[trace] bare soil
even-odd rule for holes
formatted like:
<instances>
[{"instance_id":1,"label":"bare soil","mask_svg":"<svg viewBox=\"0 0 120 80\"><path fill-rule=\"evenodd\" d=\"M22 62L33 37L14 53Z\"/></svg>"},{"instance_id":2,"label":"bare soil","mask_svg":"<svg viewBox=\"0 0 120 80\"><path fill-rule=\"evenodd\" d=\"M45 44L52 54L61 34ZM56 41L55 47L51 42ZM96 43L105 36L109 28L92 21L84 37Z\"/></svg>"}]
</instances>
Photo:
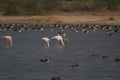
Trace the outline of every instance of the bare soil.
<instances>
[{"instance_id":1,"label":"bare soil","mask_svg":"<svg viewBox=\"0 0 120 80\"><path fill-rule=\"evenodd\" d=\"M89 14L79 13L74 13L74 15L72 14L63 14L65 15L61 14L62 15L58 14L51 15L45 16L0 16L0 21L1 25L3 23L7 23L5 24L10 23L16 23L31 24L120 24L120 15L118 14L113 14L115 13L109 14L107 16L107 13L105 14L106 13L102 14L103 13L99 14L94 14L96 13L92 14L93 13Z\"/></svg>"}]
</instances>

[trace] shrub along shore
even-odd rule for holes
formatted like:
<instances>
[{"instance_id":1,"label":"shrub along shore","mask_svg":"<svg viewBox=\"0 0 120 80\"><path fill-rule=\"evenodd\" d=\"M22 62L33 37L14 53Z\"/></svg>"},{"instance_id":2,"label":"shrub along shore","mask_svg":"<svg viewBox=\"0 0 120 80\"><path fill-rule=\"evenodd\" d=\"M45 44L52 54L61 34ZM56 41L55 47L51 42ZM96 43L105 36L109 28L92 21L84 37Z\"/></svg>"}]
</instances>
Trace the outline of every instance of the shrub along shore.
<instances>
[{"instance_id":1,"label":"shrub along shore","mask_svg":"<svg viewBox=\"0 0 120 80\"><path fill-rule=\"evenodd\" d=\"M89 24L120 24L120 0L0 0L0 23L17 23L34 24L84 24L82 23Z\"/></svg>"},{"instance_id":2,"label":"shrub along shore","mask_svg":"<svg viewBox=\"0 0 120 80\"><path fill-rule=\"evenodd\" d=\"M2 14L3 15L16 16L27 15L31 16L32 15L46 15L58 12L65 12L69 13L74 12L92 12L103 11L101 12L108 11L120 11L120 0L0 0L0 11Z\"/></svg>"}]
</instances>

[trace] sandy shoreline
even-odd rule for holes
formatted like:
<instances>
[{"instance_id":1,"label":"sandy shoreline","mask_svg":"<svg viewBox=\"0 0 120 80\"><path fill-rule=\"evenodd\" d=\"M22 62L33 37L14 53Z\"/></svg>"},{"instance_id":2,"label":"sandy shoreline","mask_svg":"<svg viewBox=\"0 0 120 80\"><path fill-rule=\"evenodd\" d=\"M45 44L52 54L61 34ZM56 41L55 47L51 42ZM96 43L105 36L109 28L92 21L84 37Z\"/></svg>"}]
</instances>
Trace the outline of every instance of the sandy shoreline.
<instances>
[{"instance_id":1,"label":"sandy shoreline","mask_svg":"<svg viewBox=\"0 0 120 80\"><path fill-rule=\"evenodd\" d=\"M31 24L84 24L82 23L87 24L115 24L120 25L120 17L119 15L115 16L109 16L105 15L107 16L95 15L96 16L92 15L75 15L77 16L71 15L60 15L62 16L58 15L50 15L48 16L0 16L0 24L16 23Z\"/></svg>"}]
</instances>

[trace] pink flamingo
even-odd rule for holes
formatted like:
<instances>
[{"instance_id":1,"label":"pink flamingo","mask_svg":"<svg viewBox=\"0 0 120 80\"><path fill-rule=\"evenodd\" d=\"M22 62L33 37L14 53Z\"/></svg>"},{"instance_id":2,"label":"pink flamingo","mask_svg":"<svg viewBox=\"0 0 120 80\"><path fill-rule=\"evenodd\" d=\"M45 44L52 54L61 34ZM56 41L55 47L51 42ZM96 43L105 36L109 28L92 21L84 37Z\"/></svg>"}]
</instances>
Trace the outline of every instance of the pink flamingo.
<instances>
[{"instance_id":1,"label":"pink flamingo","mask_svg":"<svg viewBox=\"0 0 120 80\"><path fill-rule=\"evenodd\" d=\"M1 37L5 42L2 44L5 45L7 47L12 47L12 37L10 36L1 36ZM8 43L9 43L9 44L8 45Z\"/></svg>"},{"instance_id":2,"label":"pink flamingo","mask_svg":"<svg viewBox=\"0 0 120 80\"><path fill-rule=\"evenodd\" d=\"M64 44L62 36L58 35L51 38L52 40L53 38L56 42L56 46L59 47L59 40L61 43L63 47L64 45Z\"/></svg>"},{"instance_id":3,"label":"pink flamingo","mask_svg":"<svg viewBox=\"0 0 120 80\"><path fill-rule=\"evenodd\" d=\"M44 37L41 39L44 43L44 45L46 48L50 47L49 41L50 41L48 37Z\"/></svg>"}]
</instances>

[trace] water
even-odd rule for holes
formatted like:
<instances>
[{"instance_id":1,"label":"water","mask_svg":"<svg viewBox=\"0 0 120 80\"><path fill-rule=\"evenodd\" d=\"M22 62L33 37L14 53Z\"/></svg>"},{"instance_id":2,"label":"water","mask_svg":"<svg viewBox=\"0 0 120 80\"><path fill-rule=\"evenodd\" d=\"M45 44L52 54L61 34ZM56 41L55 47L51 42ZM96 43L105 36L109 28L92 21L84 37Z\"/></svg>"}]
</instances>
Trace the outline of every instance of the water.
<instances>
[{"instance_id":1,"label":"water","mask_svg":"<svg viewBox=\"0 0 120 80\"><path fill-rule=\"evenodd\" d=\"M70 42L69 44L64 47L55 47L52 41L50 43L50 48L44 48L42 43L40 39L45 36L49 37L49 38L57 34L57 30L51 31L47 30L45 31L24 31L19 33L12 31L0 31L1 36L2 35L11 35L13 38L13 47L11 48L5 48L1 46L0 47L0 80L51 80L52 77L58 76L63 80L120 80L120 63L114 61L115 57L120 58L120 34L115 32L114 37L112 37L108 36L104 31L100 30L94 31L96 32L91 32L87 34L82 32L76 33L69 30L65 30L65 31ZM50 62L48 63L43 63L38 59L43 59L46 58L50 60ZM77 65L76 64L80 65L80 68L70 68L69 66L73 65ZM106 58L102 58L102 56L106 56L105 55L109 56ZM92 56L90 55L95 54L99 56Z\"/></svg>"}]
</instances>

